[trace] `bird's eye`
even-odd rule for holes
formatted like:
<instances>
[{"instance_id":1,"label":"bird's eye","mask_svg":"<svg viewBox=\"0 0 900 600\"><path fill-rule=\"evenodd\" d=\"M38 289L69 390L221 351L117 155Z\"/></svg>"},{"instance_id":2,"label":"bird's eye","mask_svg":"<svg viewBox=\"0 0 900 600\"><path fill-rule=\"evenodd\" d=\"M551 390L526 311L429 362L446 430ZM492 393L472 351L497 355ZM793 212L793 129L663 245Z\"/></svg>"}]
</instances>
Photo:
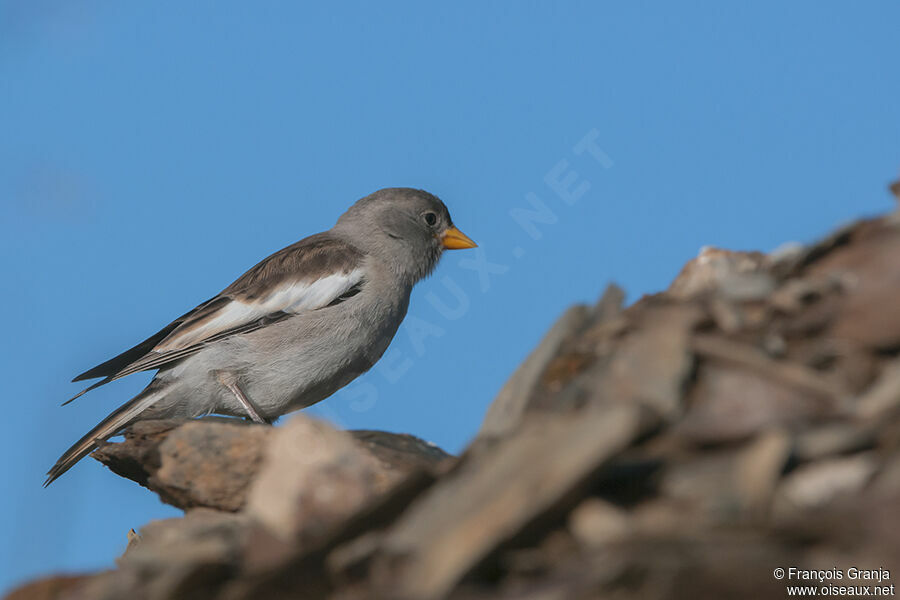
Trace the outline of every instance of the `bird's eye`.
<instances>
[{"instance_id":1,"label":"bird's eye","mask_svg":"<svg viewBox=\"0 0 900 600\"><path fill-rule=\"evenodd\" d=\"M425 222L429 227L433 227L437 222L437 215L432 212L428 212L424 214L424 218Z\"/></svg>"}]
</instances>

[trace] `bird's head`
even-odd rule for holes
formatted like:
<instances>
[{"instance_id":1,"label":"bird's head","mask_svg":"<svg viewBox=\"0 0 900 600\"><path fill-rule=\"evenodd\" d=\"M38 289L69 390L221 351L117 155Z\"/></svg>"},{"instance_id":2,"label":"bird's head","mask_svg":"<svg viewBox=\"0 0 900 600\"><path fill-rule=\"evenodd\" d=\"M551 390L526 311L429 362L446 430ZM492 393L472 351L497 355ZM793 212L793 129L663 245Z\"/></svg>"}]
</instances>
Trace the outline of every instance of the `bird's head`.
<instances>
[{"instance_id":1,"label":"bird's head","mask_svg":"<svg viewBox=\"0 0 900 600\"><path fill-rule=\"evenodd\" d=\"M333 231L344 235L361 249L388 262L395 271L414 282L430 274L436 265L444 250L472 248L478 245L454 226L446 206L439 198L423 190L408 188L385 188L359 200L340 217Z\"/></svg>"}]
</instances>

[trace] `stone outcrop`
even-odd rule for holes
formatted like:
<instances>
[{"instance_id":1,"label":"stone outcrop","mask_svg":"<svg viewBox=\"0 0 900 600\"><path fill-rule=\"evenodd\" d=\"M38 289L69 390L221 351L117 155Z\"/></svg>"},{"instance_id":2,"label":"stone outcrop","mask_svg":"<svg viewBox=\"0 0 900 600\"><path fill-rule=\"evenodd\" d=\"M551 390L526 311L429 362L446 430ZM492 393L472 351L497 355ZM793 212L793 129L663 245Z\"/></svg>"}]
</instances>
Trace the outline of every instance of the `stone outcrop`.
<instances>
[{"instance_id":1,"label":"stone outcrop","mask_svg":"<svg viewBox=\"0 0 900 600\"><path fill-rule=\"evenodd\" d=\"M900 215L892 214L847 226L813 245L790 245L770 254L704 249L665 291L623 307L623 292L612 285L596 305L569 309L503 388L470 446L457 459L412 436L373 432L342 432L300 414L277 429L225 420L142 422L127 431L124 442L104 445L93 457L187 511L183 518L150 523L137 534L113 571L73 578L50 578L14 592L9 598L203 598L229 600L260 598L459 598L738 598L785 597L785 582L772 577L774 568L900 568L900 343Z\"/></svg>"}]
</instances>

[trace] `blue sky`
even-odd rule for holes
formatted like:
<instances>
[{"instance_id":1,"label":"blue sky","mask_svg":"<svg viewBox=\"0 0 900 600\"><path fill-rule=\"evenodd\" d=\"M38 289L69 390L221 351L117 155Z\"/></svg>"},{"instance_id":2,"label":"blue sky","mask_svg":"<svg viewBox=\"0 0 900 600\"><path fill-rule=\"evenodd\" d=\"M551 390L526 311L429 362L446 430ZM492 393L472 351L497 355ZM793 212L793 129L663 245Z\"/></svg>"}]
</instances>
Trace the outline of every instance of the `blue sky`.
<instances>
[{"instance_id":1,"label":"blue sky","mask_svg":"<svg viewBox=\"0 0 900 600\"><path fill-rule=\"evenodd\" d=\"M165 2L137 3L0 0L0 266L5 283L0 302L6 330L0 345L6 424L0 447L5 492L0 499L0 590L40 573L108 568L125 545L127 530L178 512L88 459L44 491L43 474L67 446L147 382L147 374L117 382L62 408L58 404L80 389L70 377L121 351L212 295L268 253L329 226L352 201L384 186L422 187L444 198L458 226L481 244L480 253L449 253L435 275L415 290L408 321L379 367L309 412L348 427L411 432L456 452L471 438L494 394L558 315L572 302L593 302L610 280L627 288L630 300L664 287L702 245L769 250L787 240L810 240L842 222L893 207L885 186L900 173L900 81L897 77L897 2L690 3L598 2L328 3ZM530 230L512 217L539 204L546 222Z\"/></svg>"}]
</instances>

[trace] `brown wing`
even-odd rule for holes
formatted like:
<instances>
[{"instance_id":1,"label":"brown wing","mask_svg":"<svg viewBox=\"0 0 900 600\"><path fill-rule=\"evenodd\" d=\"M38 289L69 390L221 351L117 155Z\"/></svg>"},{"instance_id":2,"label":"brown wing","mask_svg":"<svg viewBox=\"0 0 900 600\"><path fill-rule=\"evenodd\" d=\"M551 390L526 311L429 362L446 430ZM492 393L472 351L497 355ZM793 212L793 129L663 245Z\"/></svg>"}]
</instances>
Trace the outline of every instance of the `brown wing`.
<instances>
[{"instance_id":1,"label":"brown wing","mask_svg":"<svg viewBox=\"0 0 900 600\"><path fill-rule=\"evenodd\" d=\"M327 233L312 236L277 252L254 266L218 295L180 317L152 336L132 348L76 377L73 381L105 377L66 402L70 402L90 390L132 373L160 368L195 353L211 342L233 335L249 332L297 313L329 306L361 286L363 280L361 271L362 253L353 246Z\"/></svg>"}]
</instances>

